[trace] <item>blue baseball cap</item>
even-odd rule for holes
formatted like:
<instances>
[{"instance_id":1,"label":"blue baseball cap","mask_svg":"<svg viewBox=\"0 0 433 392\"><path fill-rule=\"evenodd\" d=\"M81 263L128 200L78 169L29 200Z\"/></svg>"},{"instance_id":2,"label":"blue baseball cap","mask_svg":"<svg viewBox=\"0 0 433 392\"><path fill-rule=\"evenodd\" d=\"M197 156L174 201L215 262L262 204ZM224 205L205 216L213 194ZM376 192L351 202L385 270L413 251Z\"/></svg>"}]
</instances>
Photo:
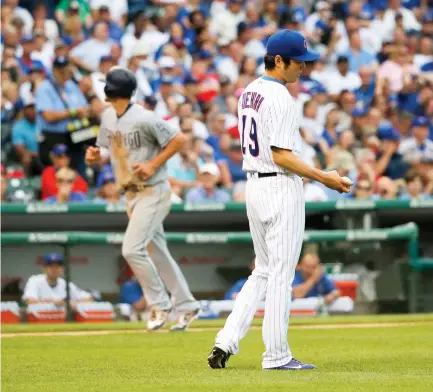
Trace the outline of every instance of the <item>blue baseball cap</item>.
<instances>
[{"instance_id":1,"label":"blue baseball cap","mask_svg":"<svg viewBox=\"0 0 433 392\"><path fill-rule=\"evenodd\" d=\"M54 263L58 263L63 264L63 257L61 253L57 252L49 252L51 253L46 253L43 258L45 266L46 265L52 264Z\"/></svg>"},{"instance_id":2,"label":"blue baseball cap","mask_svg":"<svg viewBox=\"0 0 433 392\"><path fill-rule=\"evenodd\" d=\"M432 72L433 70L433 61L426 63L421 67L421 71L424 72Z\"/></svg>"},{"instance_id":3,"label":"blue baseball cap","mask_svg":"<svg viewBox=\"0 0 433 392\"><path fill-rule=\"evenodd\" d=\"M295 30L281 30L271 36L268 40L266 50L267 54L274 56L280 55L283 58L289 58L298 61L304 61L308 62L317 60L320 56L319 53L308 50L307 46L307 42L304 36Z\"/></svg>"},{"instance_id":4,"label":"blue baseball cap","mask_svg":"<svg viewBox=\"0 0 433 392\"><path fill-rule=\"evenodd\" d=\"M115 182L115 178L112 172L110 171L106 171L103 175L101 181L101 186L105 185L107 183L111 182Z\"/></svg>"},{"instance_id":5,"label":"blue baseball cap","mask_svg":"<svg viewBox=\"0 0 433 392\"><path fill-rule=\"evenodd\" d=\"M326 88L322 85L318 83L317 83L308 90L308 93L311 94L325 94L328 92Z\"/></svg>"},{"instance_id":6,"label":"blue baseball cap","mask_svg":"<svg viewBox=\"0 0 433 392\"><path fill-rule=\"evenodd\" d=\"M427 117L419 116L417 117L415 117L412 122L412 127L427 127L429 126Z\"/></svg>"},{"instance_id":7,"label":"blue baseball cap","mask_svg":"<svg viewBox=\"0 0 433 392\"><path fill-rule=\"evenodd\" d=\"M398 130L387 124L379 127L378 132L378 137L382 140L393 140L395 141L400 139L400 134Z\"/></svg>"},{"instance_id":8,"label":"blue baseball cap","mask_svg":"<svg viewBox=\"0 0 433 392\"><path fill-rule=\"evenodd\" d=\"M66 155L68 151L68 147L66 145L62 144L56 144L51 151L52 154L57 157L64 155Z\"/></svg>"}]
</instances>

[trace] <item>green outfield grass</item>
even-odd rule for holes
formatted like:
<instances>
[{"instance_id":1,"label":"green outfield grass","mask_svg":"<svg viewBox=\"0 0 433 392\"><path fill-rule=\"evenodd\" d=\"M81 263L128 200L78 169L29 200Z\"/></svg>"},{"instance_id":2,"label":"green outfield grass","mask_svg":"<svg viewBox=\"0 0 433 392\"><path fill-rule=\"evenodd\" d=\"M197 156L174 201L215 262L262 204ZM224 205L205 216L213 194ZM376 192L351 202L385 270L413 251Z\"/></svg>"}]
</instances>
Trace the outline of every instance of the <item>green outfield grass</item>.
<instances>
[{"instance_id":1,"label":"green outfield grass","mask_svg":"<svg viewBox=\"0 0 433 392\"><path fill-rule=\"evenodd\" d=\"M21 336L2 339L2 390L6 392L110 392L172 391L177 392L196 391L201 392L228 391L274 391L331 392L355 391L382 392L433 391L433 315L406 316L353 317L318 319L293 319L292 324L342 324L332 329L304 329L294 328L289 333L289 339L293 352L299 359L315 363L319 367L316 371L294 372L265 372L260 370L263 347L260 330L256 328L250 331L242 342L240 354L231 358L228 369L215 371L207 367L206 357L212 346L215 334L214 328L221 326L222 320L197 322L194 326L214 329L179 333L158 333L150 334L136 333L94 336L57 336L31 337ZM117 323L108 325L73 324L52 326L42 325L5 326L1 330L6 333L77 330L119 329L136 329L142 326L136 323ZM345 324L386 323L402 323L391 327L380 327L346 328Z\"/></svg>"}]
</instances>

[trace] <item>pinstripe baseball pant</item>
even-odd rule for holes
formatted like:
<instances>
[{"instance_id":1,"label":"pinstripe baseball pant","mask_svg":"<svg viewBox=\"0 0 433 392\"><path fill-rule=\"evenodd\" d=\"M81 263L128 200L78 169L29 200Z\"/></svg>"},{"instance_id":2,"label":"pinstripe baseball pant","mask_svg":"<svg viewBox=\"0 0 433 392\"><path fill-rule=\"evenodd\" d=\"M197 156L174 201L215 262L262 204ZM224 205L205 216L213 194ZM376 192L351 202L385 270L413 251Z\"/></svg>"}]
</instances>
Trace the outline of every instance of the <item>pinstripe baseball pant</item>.
<instances>
[{"instance_id":1,"label":"pinstripe baseball pant","mask_svg":"<svg viewBox=\"0 0 433 392\"><path fill-rule=\"evenodd\" d=\"M247 181L246 192L247 213L256 256L255 269L250 276L236 299L233 310L228 318L224 327L218 334L216 338L216 346L235 354L239 352L239 342L245 335L251 323L259 303L265 299L265 311L262 334L266 350L263 356L262 368L266 369L280 366L289 362L292 357L287 338L293 278L302 246L305 223L305 209L302 180L298 175L279 175L275 177L257 178L253 177Z\"/></svg>"}]
</instances>

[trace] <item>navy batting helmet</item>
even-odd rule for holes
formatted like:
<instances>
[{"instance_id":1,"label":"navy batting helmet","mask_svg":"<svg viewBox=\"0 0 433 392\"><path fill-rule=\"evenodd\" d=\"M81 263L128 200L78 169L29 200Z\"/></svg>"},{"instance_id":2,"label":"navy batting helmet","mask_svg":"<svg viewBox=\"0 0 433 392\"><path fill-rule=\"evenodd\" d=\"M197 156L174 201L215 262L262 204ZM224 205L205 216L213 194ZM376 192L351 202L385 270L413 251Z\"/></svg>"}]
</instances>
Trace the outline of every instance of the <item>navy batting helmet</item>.
<instances>
[{"instance_id":1,"label":"navy batting helmet","mask_svg":"<svg viewBox=\"0 0 433 392\"><path fill-rule=\"evenodd\" d=\"M137 81L135 76L132 72L125 68L116 68L109 71L107 75L105 80L106 84L104 90L105 93L108 98L131 98L135 91L137 87Z\"/></svg>"}]
</instances>

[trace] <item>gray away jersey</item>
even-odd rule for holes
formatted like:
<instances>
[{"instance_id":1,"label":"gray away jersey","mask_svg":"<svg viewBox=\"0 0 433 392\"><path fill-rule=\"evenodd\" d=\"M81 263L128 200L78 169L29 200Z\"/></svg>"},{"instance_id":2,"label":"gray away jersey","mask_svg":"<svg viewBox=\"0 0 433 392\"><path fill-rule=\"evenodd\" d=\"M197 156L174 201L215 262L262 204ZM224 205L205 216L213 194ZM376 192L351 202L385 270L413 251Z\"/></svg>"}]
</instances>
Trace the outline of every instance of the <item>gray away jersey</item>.
<instances>
[{"instance_id":1,"label":"gray away jersey","mask_svg":"<svg viewBox=\"0 0 433 392\"><path fill-rule=\"evenodd\" d=\"M161 119L152 112L137 104L133 104L119 119L113 107L106 109L102 115L101 120L101 124L96 145L109 149L112 164L117 165L113 157L110 139L115 133L122 133L125 144L129 151L130 155L129 165L148 161L155 157L175 136L177 132ZM155 173L151 178L143 182L143 184L153 185L168 180L167 169L165 163Z\"/></svg>"}]
</instances>

